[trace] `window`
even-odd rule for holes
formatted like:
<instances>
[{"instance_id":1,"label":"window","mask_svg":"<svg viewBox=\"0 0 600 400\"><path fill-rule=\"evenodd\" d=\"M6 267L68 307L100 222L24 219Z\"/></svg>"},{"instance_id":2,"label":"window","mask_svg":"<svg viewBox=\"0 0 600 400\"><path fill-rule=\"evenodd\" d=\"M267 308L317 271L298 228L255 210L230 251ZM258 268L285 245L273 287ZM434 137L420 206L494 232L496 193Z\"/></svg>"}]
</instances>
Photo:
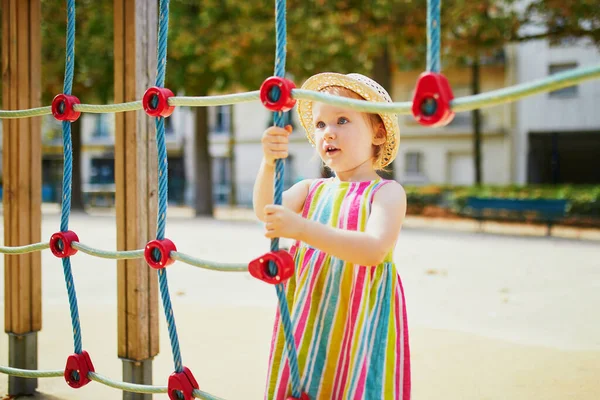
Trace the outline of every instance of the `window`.
<instances>
[{"instance_id":1,"label":"window","mask_svg":"<svg viewBox=\"0 0 600 400\"><path fill-rule=\"evenodd\" d=\"M405 172L410 175L423 175L423 165L422 167L423 159L423 154L420 152L408 152L405 156Z\"/></svg>"},{"instance_id":2,"label":"window","mask_svg":"<svg viewBox=\"0 0 600 400\"><path fill-rule=\"evenodd\" d=\"M578 92L578 86L565 87L565 88L553 91L549 93L549 97L563 98L576 97ZM549 66L549 74L551 75L573 69L577 67L577 63L566 63L562 64L553 64Z\"/></svg>"},{"instance_id":3,"label":"window","mask_svg":"<svg viewBox=\"0 0 600 400\"><path fill-rule=\"evenodd\" d=\"M96 117L94 125L93 136L94 137L98 138L103 137L109 137L110 133L110 130L108 124L108 118L106 115L102 114L97 114Z\"/></svg>"},{"instance_id":4,"label":"window","mask_svg":"<svg viewBox=\"0 0 600 400\"><path fill-rule=\"evenodd\" d=\"M284 126L291 125L293 130L295 128L294 122L291 115L291 112L286 112L283 114L284 120ZM275 122L275 113L273 112L269 112L270 116L269 122L267 127L274 126Z\"/></svg>"},{"instance_id":5,"label":"window","mask_svg":"<svg viewBox=\"0 0 600 400\"><path fill-rule=\"evenodd\" d=\"M165 133L166 135L170 135L174 134L174 130L175 132L172 116L171 116L164 119Z\"/></svg>"},{"instance_id":6,"label":"window","mask_svg":"<svg viewBox=\"0 0 600 400\"><path fill-rule=\"evenodd\" d=\"M95 184L112 184L115 182L114 171L114 159L104 158L92 158L91 161L91 170L90 183Z\"/></svg>"},{"instance_id":7,"label":"window","mask_svg":"<svg viewBox=\"0 0 600 400\"><path fill-rule=\"evenodd\" d=\"M225 133L229 133L230 129L230 106L215 106L215 120L213 125L213 129L214 133L218 133L222 134Z\"/></svg>"}]
</instances>

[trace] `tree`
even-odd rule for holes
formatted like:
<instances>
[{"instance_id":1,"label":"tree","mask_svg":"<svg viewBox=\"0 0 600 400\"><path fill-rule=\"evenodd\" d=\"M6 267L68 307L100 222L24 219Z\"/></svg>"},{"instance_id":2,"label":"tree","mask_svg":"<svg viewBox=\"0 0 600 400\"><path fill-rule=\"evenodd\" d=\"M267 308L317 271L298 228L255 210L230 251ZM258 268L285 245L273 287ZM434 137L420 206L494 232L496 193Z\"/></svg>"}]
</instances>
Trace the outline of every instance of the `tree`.
<instances>
[{"instance_id":1,"label":"tree","mask_svg":"<svg viewBox=\"0 0 600 400\"><path fill-rule=\"evenodd\" d=\"M113 96L113 85L112 10L112 1L79 0L77 4L76 21L75 62L74 77L72 93L85 103L107 104ZM66 2L42 0L42 104L49 104L55 95L63 92L63 85L65 73L66 25ZM73 170L71 210L76 211L84 211L82 191L81 168L81 120L77 120L72 126Z\"/></svg>"},{"instance_id":2,"label":"tree","mask_svg":"<svg viewBox=\"0 0 600 400\"><path fill-rule=\"evenodd\" d=\"M526 9L524 19L530 27L537 28L537 32L531 33L521 33L517 39L519 41L548 38L552 43L567 37L576 38L589 38L595 45L600 47L600 2L593 0L581 0L570 2L565 2L557 0L537 0L530 3Z\"/></svg>"}]
</instances>

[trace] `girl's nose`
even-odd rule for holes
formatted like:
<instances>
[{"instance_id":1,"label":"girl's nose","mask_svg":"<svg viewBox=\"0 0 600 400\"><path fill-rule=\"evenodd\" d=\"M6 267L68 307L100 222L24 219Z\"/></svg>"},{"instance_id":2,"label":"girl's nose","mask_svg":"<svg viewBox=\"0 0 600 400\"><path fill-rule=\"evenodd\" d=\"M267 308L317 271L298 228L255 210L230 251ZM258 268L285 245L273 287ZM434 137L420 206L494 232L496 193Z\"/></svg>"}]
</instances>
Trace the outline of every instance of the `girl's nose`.
<instances>
[{"instance_id":1,"label":"girl's nose","mask_svg":"<svg viewBox=\"0 0 600 400\"><path fill-rule=\"evenodd\" d=\"M324 134L324 138L328 140L331 140L335 138L335 134L334 130L330 127L327 127L325 130Z\"/></svg>"}]
</instances>

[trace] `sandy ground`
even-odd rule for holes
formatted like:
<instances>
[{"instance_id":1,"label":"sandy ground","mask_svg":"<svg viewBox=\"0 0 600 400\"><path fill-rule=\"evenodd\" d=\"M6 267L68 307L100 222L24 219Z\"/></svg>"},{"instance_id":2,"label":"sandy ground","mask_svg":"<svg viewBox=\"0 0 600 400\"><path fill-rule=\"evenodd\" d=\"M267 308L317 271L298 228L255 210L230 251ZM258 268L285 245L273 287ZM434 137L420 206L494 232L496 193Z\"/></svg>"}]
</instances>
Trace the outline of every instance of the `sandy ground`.
<instances>
[{"instance_id":1,"label":"sandy ground","mask_svg":"<svg viewBox=\"0 0 600 400\"><path fill-rule=\"evenodd\" d=\"M529 227L519 235L474 232L475 225L413 219L408 221L397 248L397 261L407 297L413 372L413 399L483 400L508 399L600 399L600 319L597 311L600 304L600 248L596 232L565 231L560 237L547 238ZM225 399L261 399L264 387L269 343L276 300L274 289L242 273L230 274L206 271L176 262L169 270L169 283L184 362L194 373L202 389ZM73 258L73 269L80 307L83 347L90 352L98 373L120 380L122 363L116 356L116 262L79 254ZM168 221L167 235L176 242L180 251L203 258L231 262L244 262L265 252L269 245L256 221L221 221L187 218L186 213L173 210ZM39 369L63 369L66 357L73 351L68 303L61 264L49 251L43 251L43 329L39 334ZM73 215L71 225L83 243L106 249L115 249L116 231L114 215L83 216ZM94 382L79 390L70 389L61 378L39 379L39 399L121 399L121 392ZM160 305L161 316L161 351L154 361L154 383L164 385L173 369L170 346ZM59 225L59 216L49 211L43 219L43 238L49 237ZM7 335L0 335L0 365L7 365ZM0 393L7 392L7 377L0 375ZM488 232L507 232L507 228L489 225ZM167 399L166 395L155 395L154 399Z\"/></svg>"}]
</instances>

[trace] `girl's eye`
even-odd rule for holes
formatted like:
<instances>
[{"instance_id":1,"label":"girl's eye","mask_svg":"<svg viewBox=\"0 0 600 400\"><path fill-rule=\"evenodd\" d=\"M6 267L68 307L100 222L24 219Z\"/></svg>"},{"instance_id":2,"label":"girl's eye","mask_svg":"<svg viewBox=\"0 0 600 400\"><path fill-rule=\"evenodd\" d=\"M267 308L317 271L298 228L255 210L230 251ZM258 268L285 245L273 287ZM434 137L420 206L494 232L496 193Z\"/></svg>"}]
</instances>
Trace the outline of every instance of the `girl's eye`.
<instances>
[{"instance_id":1,"label":"girl's eye","mask_svg":"<svg viewBox=\"0 0 600 400\"><path fill-rule=\"evenodd\" d=\"M320 121L318 123L317 121L316 128L319 129L323 129L325 126L324 122Z\"/></svg>"},{"instance_id":2,"label":"girl's eye","mask_svg":"<svg viewBox=\"0 0 600 400\"><path fill-rule=\"evenodd\" d=\"M340 117L338 120L338 124L345 124L349 122L349 120L345 117Z\"/></svg>"}]
</instances>

